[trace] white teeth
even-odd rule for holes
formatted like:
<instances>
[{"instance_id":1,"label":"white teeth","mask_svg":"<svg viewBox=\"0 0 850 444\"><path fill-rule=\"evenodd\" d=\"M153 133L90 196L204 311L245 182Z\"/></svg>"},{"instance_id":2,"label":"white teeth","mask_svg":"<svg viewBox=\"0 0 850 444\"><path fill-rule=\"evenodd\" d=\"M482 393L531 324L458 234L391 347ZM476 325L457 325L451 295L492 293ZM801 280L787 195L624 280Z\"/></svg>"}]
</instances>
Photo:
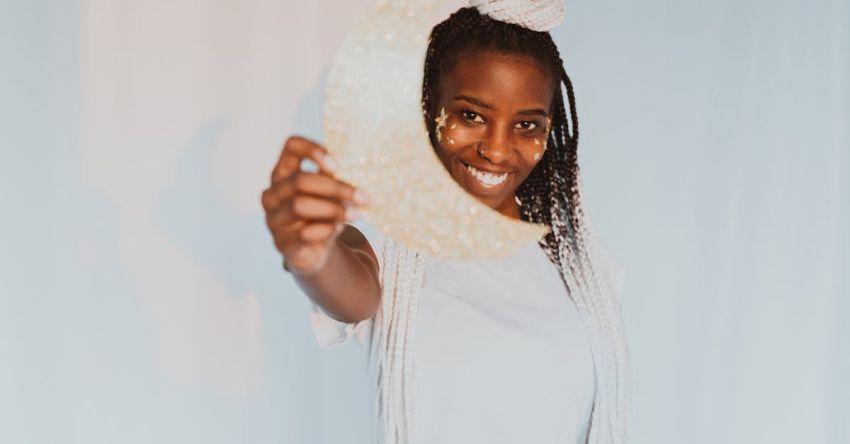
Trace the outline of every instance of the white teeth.
<instances>
[{"instance_id":1,"label":"white teeth","mask_svg":"<svg viewBox=\"0 0 850 444\"><path fill-rule=\"evenodd\" d=\"M504 173L497 175L491 173L487 173L477 169L470 165L467 165L467 170L481 182L486 185L493 186L500 184L506 180L508 173Z\"/></svg>"}]
</instances>

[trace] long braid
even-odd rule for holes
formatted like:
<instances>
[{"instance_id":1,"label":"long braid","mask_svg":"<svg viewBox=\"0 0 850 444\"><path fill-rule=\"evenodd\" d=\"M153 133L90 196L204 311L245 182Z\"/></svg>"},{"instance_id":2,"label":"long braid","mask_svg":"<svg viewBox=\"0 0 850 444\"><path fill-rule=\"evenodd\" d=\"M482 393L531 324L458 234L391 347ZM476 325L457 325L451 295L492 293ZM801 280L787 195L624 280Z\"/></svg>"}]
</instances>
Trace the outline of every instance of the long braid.
<instances>
[{"instance_id":1,"label":"long braid","mask_svg":"<svg viewBox=\"0 0 850 444\"><path fill-rule=\"evenodd\" d=\"M381 307L376 316L375 324L378 328L373 329L370 356L370 369L377 365L377 395L373 419L373 426L377 443L388 444L409 443L412 435L412 395L411 391L414 330L413 326L418 306L418 301L424 275L424 262L421 254L405 247L387 237L381 253L383 260L381 272L382 294ZM380 418L381 424L376 423Z\"/></svg>"},{"instance_id":2,"label":"long braid","mask_svg":"<svg viewBox=\"0 0 850 444\"><path fill-rule=\"evenodd\" d=\"M497 21L481 14L474 8L462 8L432 29L426 55L422 93L423 112L432 142L436 146L434 126L435 93L440 75L446 72L463 51L479 49L528 55L549 70L558 87L552 105L552 125L546 149L541 160L517 191L521 219L535 223L548 223L553 230L539 241L549 259L558 269L581 318L590 343L598 383L587 443L625 443L627 433L626 412L629 384L629 360L618 301L609 296L615 294L599 245L582 205L581 183L577 159L578 123L574 91L556 46L548 33L531 31L522 27ZM424 274L424 257L387 237L381 254L383 258L381 277L383 291L381 308L376 315L377 328L373 330L369 365L377 365L378 391L375 407L375 420L382 420L375 436L384 444L410 444L414 404L412 398L414 325Z\"/></svg>"}]
</instances>

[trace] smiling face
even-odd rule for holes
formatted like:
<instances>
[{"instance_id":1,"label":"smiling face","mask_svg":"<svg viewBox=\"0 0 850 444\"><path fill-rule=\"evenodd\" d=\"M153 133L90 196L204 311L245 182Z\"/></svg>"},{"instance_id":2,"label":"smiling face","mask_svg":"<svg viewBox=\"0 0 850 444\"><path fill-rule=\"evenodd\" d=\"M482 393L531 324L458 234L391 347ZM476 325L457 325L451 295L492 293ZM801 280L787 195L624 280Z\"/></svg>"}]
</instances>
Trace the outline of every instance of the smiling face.
<instances>
[{"instance_id":1,"label":"smiling face","mask_svg":"<svg viewBox=\"0 0 850 444\"><path fill-rule=\"evenodd\" d=\"M523 56L487 51L468 51L459 55L451 68L440 76L431 113L435 117L435 151L442 163L459 185L483 203L509 217L519 219L519 209L515 199L516 191L541 159L547 141L550 118L550 108L555 90L552 78L533 59Z\"/></svg>"}]
</instances>

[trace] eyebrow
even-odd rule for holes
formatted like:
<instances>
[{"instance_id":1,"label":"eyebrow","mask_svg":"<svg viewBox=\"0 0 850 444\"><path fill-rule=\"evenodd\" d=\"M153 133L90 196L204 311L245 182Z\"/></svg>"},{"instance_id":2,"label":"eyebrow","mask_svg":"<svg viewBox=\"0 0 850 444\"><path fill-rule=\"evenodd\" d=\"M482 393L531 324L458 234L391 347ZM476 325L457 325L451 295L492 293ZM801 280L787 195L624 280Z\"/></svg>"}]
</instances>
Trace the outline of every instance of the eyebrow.
<instances>
[{"instance_id":1,"label":"eyebrow","mask_svg":"<svg viewBox=\"0 0 850 444\"><path fill-rule=\"evenodd\" d=\"M480 100L473 97L463 95L455 96L455 100L461 100L486 109L492 109L492 106ZM518 112L519 115L538 115L544 117L548 117L548 113L542 108L535 109L531 109L523 110Z\"/></svg>"}]
</instances>

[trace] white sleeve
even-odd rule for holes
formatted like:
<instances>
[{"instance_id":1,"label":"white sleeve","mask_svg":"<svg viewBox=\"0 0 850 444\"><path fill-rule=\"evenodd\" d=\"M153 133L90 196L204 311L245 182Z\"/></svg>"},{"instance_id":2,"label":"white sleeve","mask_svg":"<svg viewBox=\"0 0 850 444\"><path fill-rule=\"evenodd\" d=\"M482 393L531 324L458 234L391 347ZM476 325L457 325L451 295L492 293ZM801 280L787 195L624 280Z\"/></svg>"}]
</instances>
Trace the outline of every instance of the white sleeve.
<instances>
[{"instance_id":1,"label":"white sleeve","mask_svg":"<svg viewBox=\"0 0 850 444\"><path fill-rule=\"evenodd\" d=\"M319 306L311 301L311 314L310 312L312 330L315 338L320 347L327 349L331 349L339 347L343 345L353 336L357 339L359 343L363 344L368 340L374 317L353 323L347 323L334 319L329 315Z\"/></svg>"},{"instance_id":2,"label":"white sleeve","mask_svg":"<svg viewBox=\"0 0 850 444\"><path fill-rule=\"evenodd\" d=\"M374 317L351 323L342 322L331 317L319 306L311 301L311 311L310 315L312 330L317 342L322 348L331 349L343 346L353 335L360 344L365 344L370 337L370 333L373 327ZM383 265L382 250L384 238L382 234L359 219L346 223L358 229L366 238L378 259L379 267Z\"/></svg>"}]
</instances>

